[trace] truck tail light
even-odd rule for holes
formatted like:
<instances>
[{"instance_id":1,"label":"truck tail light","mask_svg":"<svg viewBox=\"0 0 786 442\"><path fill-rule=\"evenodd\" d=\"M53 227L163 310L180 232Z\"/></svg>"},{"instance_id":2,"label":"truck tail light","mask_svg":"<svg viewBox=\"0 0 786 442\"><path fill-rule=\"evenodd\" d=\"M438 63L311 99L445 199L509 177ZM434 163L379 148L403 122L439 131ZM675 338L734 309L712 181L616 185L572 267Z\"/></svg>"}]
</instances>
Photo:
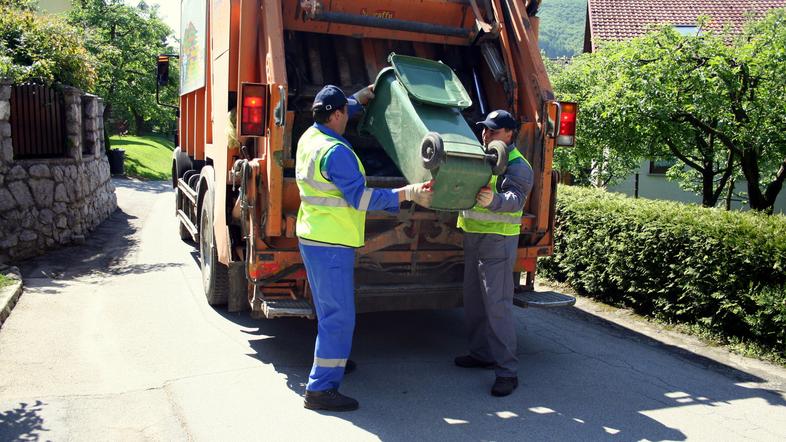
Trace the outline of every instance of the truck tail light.
<instances>
[{"instance_id":1,"label":"truck tail light","mask_svg":"<svg viewBox=\"0 0 786 442\"><path fill-rule=\"evenodd\" d=\"M267 93L268 93L266 85L260 84L243 83L242 87L241 100L240 136L264 136L266 130Z\"/></svg>"},{"instance_id":2,"label":"truck tail light","mask_svg":"<svg viewBox=\"0 0 786 442\"><path fill-rule=\"evenodd\" d=\"M562 146L571 146L575 145L576 120L577 110L577 104L569 102L560 102L559 125L557 139L557 145Z\"/></svg>"}]
</instances>

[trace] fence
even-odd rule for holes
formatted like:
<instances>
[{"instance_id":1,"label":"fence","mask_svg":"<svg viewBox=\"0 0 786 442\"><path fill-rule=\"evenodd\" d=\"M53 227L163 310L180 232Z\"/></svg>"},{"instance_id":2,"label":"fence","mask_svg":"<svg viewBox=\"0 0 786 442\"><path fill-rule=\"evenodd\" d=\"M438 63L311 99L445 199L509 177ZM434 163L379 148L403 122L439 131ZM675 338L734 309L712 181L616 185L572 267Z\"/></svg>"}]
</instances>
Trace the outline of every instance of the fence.
<instances>
[{"instance_id":1,"label":"fence","mask_svg":"<svg viewBox=\"0 0 786 442\"><path fill-rule=\"evenodd\" d=\"M10 125L11 124L14 157L18 159L31 158L58 158L65 157L68 152L65 127L65 102L63 93L47 86L31 84L13 85L10 101L11 111Z\"/></svg>"}]
</instances>

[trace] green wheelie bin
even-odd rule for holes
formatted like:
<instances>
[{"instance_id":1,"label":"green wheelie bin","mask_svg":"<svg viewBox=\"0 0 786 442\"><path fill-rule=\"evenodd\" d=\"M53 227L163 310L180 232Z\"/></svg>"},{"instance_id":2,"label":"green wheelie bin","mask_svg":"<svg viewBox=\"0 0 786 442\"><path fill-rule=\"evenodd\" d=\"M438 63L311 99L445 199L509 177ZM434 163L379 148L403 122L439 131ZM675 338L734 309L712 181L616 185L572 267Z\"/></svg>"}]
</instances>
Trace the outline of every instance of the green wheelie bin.
<instances>
[{"instance_id":1,"label":"green wheelie bin","mask_svg":"<svg viewBox=\"0 0 786 442\"><path fill-rule=\"evenodd\" d=\"M473 104L461 82L451 68L441 62L420 58L393 54L387 59L393 65L382 70L375 81L375 99L370 102L360 125L360 130L370 134L376 138L410 184L434 179L432 209L453 211L467 209L474 205L477 192L489 182L492 173L503 174L508 161L504 143L493 143L486 152L460 112Z\"/></svg>"}]
</instances>

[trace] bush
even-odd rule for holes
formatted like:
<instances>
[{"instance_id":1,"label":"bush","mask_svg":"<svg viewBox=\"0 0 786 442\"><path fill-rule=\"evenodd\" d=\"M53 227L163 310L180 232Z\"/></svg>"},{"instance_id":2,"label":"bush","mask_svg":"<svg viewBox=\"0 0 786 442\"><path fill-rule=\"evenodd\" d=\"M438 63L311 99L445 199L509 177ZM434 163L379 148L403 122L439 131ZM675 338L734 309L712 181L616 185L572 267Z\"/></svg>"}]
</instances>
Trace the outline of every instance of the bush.
<instances>
[{"instance_id":1,"label":"bush","mask_svg":"<svg viewBox=\"0 0 786 442\"><path fill-rule=\"evenodd\" d=\"M93 58L82 45L83 37L77 29L58 17L38 15L31 11L0 4L0 78L6 78L15 83L24 83L29 82L51 84L57 82L88 90L92 89L96 79Z\"/></svg>"},{"instance_id":2,"label":"bush","mask_svg":"<svg viewBox=\"0 0 786 442\"><path fill-rule=\"evenodd\" d=\"M786 217L709 209L672 202L633 199L599 190L566 186L560 189L555 230L555 248L553 257L542 259L540 269L549 278L570 284L580 293L614 305L632 308L637 313L676 323L695 324L708 331L731 338L754 342L771 347L783 357L786 352Z\"/></svg>"}]
</instances>

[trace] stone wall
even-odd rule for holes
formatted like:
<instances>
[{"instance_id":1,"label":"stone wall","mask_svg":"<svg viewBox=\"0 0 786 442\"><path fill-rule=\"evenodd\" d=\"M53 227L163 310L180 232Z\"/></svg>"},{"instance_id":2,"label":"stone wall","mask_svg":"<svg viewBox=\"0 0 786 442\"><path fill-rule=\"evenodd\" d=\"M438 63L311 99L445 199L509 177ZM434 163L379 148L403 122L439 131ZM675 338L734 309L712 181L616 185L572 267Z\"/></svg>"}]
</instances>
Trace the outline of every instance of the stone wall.
<instances>
[{"instance_id":1,"label":"stone wall","mask_svg":"<svg viewBox=\"0 0 786 442\"><path fill-rule=\"evenodd\" d=\"M103 134L103 103L101 99L74 88L65 88L67 158L14 160L12 135L9 121L11 85L0 83L0 264L34 256L57 246L84 239L86 234L110 215L118 207L105 150Z\"/></svg>"}]
</instances>

